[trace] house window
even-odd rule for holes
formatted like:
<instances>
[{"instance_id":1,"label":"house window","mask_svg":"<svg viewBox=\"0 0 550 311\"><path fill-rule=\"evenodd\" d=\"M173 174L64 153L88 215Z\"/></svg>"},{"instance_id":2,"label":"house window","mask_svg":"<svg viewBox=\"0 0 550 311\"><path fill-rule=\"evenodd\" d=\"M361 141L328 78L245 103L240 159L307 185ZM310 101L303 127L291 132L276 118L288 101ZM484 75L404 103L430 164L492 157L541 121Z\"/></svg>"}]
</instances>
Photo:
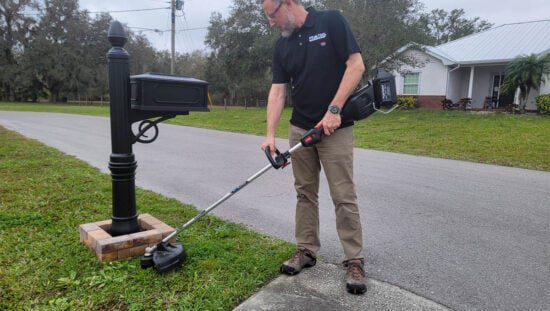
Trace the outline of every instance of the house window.
<instances>
[{"instance_id":1,"label":"house window","mask_svg":"<svg viewBox=\"0 0 550 311\"><path fill-rule=\"evenodd\" d=\"M409 73L404 75L404 79L403 94L412 95L418 95L419 93L419 81L420 73Z\"/></svg>"}]
</instances>

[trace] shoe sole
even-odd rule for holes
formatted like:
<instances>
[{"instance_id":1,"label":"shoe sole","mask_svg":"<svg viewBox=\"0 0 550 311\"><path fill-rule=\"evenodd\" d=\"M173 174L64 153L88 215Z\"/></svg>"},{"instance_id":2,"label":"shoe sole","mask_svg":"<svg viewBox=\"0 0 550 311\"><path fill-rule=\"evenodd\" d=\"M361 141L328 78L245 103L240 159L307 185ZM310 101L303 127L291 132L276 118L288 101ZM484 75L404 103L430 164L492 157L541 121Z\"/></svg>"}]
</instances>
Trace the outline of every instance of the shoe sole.
<instances>
[{"instance_id":1,"label":"shoe sole","mask_svg":"<svg viewBox=\"0 0 550 311\"><path fill-rule=\"evenodd\" d=\"M314 262L304 265L304 266L301 270L297 270L292 267L288 266L283 264L280 269L280 272L287 275L292 276L299 274L303 269L315 266L316 264L316 260L312 261Z\"/></svg>"},{"instance_id":2,"label":"shoe sole","mask_svg":"<svg viewBox=\"0 0 550 311\"><path fill-rule=\"evenodd\" d=\"M361 286L355 285L351 285L347 284L346 286L348 293L350 293L356 295L361 295L365 293L367 289L365 285Z\"/></svg>"}]
</instances>

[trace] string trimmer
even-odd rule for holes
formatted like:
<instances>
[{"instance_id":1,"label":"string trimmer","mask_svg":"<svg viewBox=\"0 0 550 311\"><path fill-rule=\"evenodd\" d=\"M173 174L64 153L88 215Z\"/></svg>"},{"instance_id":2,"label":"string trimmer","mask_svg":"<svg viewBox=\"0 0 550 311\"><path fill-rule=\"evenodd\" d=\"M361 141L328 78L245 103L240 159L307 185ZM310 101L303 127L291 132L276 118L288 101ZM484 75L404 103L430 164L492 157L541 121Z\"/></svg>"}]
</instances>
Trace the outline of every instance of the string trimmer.
<instances>
[{"instance_id":1,"label":"string trimmer","mask_svg":"<svg viewBox=\"0 0 550 311\"><path fill-rule=\"evenodd\" d=\"M323 135L323 129L314 128L306 132L299 143L292 147L287 151L283 153L275 149L275 158L267 147L265 153L270 163L253 175L249 177L246 181L235 188L194 217L154 246L146 248L145 253L141 258L141 267L146 268L153 267L159 273L166 272L181 266L187 257L184 245L180 243L170 243L169 241L175 237L187 228L272 168L278 169L286 167L289 163L288 161L294 152L304 147L310 147L320 142ZM342 111L342 118L343 122L350 121L358 121L366 118L378 111L387 114L397 108L396 102L397 100L395 84L395 77L382 70L379 70L374 80L361 88L356 92L350 96ZM390 107L390 110L382 111L380 107Z\"/></svg>"}]
</instances>

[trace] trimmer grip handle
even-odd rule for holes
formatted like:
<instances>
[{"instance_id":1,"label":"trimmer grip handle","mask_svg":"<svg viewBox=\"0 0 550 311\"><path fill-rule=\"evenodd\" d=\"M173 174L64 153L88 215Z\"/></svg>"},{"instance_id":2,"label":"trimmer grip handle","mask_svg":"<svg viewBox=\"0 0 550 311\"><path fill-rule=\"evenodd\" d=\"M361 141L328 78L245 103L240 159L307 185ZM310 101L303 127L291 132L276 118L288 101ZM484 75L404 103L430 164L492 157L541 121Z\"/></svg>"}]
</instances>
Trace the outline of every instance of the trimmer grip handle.
<instances>
[{"instance_id":1,"label":"trimmer grip handle","mask_svg":"<svg viewBox=\"0 0 550 311\"><path fill-rule=\"evenodd\" d=\"M286 165L288 161L284 155L280 153L279 149L275 149L275 152L277 156L274 158L273 157L270 150L269 146L267 146L264 151L268 159L272 166L276 169L286 166Z\"/></svg>"},{"instance_id":2,"label":"trimmer grip handle","mask_svg":"<svg viewBox=\"0 0 550 311\"><path fill-rule=\"evenodd\" d=\"M313 128L306 132L302 137L300 141L303 146L305 147L309 147L314 145L320 142L322 139L324 132L323 128Z\"/></svg>"}]
</instances>

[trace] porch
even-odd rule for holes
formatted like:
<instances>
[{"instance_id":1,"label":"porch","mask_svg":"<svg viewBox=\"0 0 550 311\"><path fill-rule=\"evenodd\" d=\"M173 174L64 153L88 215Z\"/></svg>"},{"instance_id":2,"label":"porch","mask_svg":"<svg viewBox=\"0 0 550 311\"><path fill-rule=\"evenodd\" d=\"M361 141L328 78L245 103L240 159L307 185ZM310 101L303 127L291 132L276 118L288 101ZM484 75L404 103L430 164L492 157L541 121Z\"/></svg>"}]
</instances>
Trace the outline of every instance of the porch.
<instances>
[{"instance_id":1,"label":"porch","mask_svg":"<svg viewBox=\"0 0 550 311\"><path fill-rule=\"evenodd\" d=\"M481 65L458 67L449 69L447 91L447 98L454 103L458 103L463 99L471 98L468 109L477 110L485 110L512 111L514 105L518 103L519 91L504 94L501 89L505 79L505 74L506 64L501 64L497 65ZM549 86L543 85L540 90L536 90L532 89L527 100L526 110L531 111L536 111L536 97L543 93Z\"/></svg>"},{"instance_id":2,"label":"porch","mask_svg":"<svg viewBox=\"0 0 550 311\"><path fill-rule=\"evenodd\" d=\"M491 109L505 110L513 105L515 93L503 94L501 90L505 77L505 73L506 64L500 64L502 65L482 66L458 67L449 70L449 76L447 90L448 98L454 103L460 102L463 98L471 98L470 108L476 110L493 110Z\"/></svg>"}]
</instances>

